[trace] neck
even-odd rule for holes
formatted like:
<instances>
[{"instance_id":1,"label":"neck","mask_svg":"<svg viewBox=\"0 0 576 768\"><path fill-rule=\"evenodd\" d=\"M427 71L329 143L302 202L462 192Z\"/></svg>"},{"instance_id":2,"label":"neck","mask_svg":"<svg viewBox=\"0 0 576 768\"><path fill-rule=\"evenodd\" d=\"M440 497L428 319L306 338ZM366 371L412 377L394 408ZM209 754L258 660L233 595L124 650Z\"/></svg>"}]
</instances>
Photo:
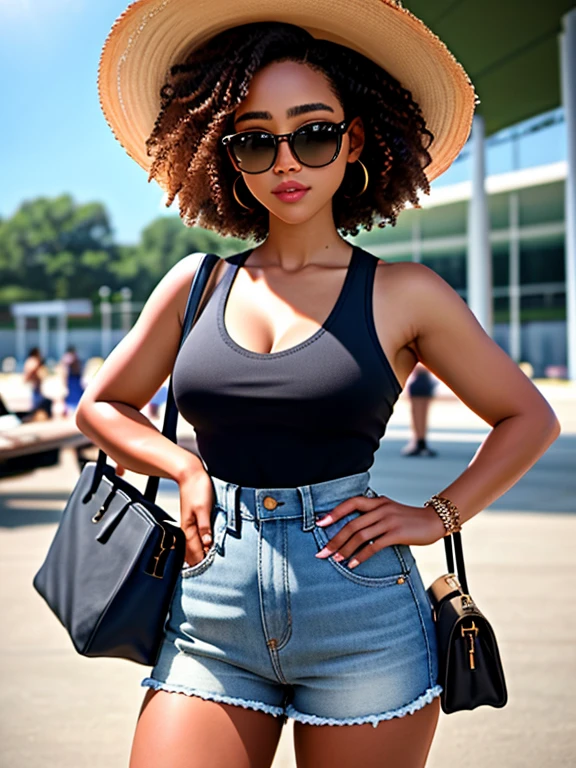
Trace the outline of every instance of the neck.
<instances>
[{"instance_id":1,"label":"neck","mask_svg":"<svg viewBox=\"0 0 576 768\"><path fill-rule=\"evenodd\" d=\"M308 221L296 224L287 223L270 214L269 235L265 241L255 249L254 256L262 266L277 266L288 272L296 272L310 265L329 266L346 265L350 258L351 250L350 245L339 234L335 226L332 211L332 201Z\"/></svg>"}]
</instances>

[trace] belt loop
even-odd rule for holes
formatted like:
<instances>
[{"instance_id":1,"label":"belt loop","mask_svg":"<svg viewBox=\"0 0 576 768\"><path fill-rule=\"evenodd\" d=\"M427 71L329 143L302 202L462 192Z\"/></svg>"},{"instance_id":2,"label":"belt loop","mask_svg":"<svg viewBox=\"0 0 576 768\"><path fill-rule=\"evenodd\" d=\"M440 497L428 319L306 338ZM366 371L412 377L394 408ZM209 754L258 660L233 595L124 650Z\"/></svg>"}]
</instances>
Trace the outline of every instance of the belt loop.
<instances>
[{"instance_id":1,"label":"belt loop","mask_svg":"<svg viewBox=\"0 0 576 768\"><path fill-rule=\"evenodd\" d=\"M315 526L315 519L313 499L309 484L304 486L299 486L297 489L301 495L303 508L303 520L302 531L307 532L313 530Z\"/></svg>"},{"instance_id":2,"label":"belt loop","mask_svg":"<svg viewBox=\"0 0 576 768\"><path fill-rule=\"evenodd\" d=\"M238 510L239 485L229 482L226 484L225 495L225 505L227 512L227 530L231 533L238 534Z\"/></svg>"}]
</instances>

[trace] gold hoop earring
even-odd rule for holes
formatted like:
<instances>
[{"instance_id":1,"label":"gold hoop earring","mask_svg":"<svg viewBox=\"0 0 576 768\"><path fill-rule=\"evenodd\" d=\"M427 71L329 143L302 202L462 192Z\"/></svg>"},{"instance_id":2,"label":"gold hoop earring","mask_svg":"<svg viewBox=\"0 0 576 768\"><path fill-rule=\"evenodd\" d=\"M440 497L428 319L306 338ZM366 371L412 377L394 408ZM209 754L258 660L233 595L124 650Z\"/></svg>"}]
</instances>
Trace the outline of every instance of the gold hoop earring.
<instances>
[{"instance_id":1,"label":"gold hoop earring","mask_svg":"<svg viewBox=\"0 0 576 768\"><path fill-rule=\"evenodd\" d=\"M233 193L234 197L240 206L246 209L250 212L254 212L254 208L251 208L243 203L240 199L237 192L236 187L237 182L238 182L241 177L241 175L239 175L235 180L233 184Z\"/></svg>"},{"instance_id":2,"label":"gold hoop earring","mask_svg":"<svg viewBox=\"0 0 576 768\"><path fill-rule=\"evenodd\" d=\"M350 195L344 194L343 196L347 198L359 197L365 192L368 186L369 180L369 175L366 167L359 158L356 162L360 164L364 174L364 183L362 188L360 192L355 195Z\"/></svg>"}]
</instances>

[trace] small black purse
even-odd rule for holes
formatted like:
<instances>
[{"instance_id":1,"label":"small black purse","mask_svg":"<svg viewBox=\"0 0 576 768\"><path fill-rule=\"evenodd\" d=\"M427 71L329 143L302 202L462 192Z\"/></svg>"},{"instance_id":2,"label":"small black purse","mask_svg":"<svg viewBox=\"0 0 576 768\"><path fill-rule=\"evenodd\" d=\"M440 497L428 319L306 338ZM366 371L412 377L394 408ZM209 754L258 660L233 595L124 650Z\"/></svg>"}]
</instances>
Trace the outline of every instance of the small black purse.
<instances>
[{"instance_id":1,"label":"small black purse","mask_svg":"<svg viewBox=\"0 0 576 768\"><path fill-rule=\"evenodd\" d=\"M442 685L441 704L444 713L448 714L462 710L471 710L484 704L501 709L507 702L507 690L497 643L493 629L468 592L460 531L444 536L448 573L436 579L427 590L433 608L438 650L439 674L438 682ZM458 576L455 575L453 545L456 555Z\"/></svg>"},{"instance_id":2,"label":"small black purse","mask_svg":"<svg viewBox=\"0 0 576 768\"><path fill-rule=\"evenodd\" d=\"M88 657L118 657L151 666L156 662L162 641L165 622L185 557L185 535L175 520L155 503L159 482L159 477L149 477L144 494L118 475L106 461L106 454L100 449L97 461L86 463L67 503L57 530L43 564L33 579L33 585L66 629L77 652ZM220 257L208 253L203 258L194 276L187 303L180 342L180 348L192 327L208 278ZM176 443L177 410L170 380L162 434Z\"/></svg>"}]
</instances>

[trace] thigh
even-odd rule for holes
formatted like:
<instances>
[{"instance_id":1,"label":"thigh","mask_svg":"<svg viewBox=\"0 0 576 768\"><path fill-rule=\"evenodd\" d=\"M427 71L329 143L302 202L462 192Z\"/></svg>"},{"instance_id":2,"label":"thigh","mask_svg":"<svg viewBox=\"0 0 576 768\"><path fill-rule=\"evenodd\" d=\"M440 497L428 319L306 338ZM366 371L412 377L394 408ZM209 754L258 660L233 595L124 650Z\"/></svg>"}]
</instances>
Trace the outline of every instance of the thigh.
<instances>
[{"instance_id":1,"label":"thigh","mask_svg":"<svg viewBox=\"0 0 576 768\"><path fill-rule=\"evenodd\" d=\"M157 690L147 690L140 713L133 742L129 768L157 768L164 765L173 768L192 768L196 766L207 768L269 768L274 757L284 720L264 712L203 699L196 696Z\"/></svg>"},{"instance_id":2,"label":"thigh","mask_svg":"<svg viewBox=\"0 0 576 768\"><path fill-rule=\"evenodd\" d=\"M438 722L440 710L440 698L435 698L432 702L412 714L381 721L375 727L369 723L358 725L311 725L294 722L294 744L298 768L331 768L335 765L361 766L365 768L424 768Z\"/></svg>"}]
</instances>

